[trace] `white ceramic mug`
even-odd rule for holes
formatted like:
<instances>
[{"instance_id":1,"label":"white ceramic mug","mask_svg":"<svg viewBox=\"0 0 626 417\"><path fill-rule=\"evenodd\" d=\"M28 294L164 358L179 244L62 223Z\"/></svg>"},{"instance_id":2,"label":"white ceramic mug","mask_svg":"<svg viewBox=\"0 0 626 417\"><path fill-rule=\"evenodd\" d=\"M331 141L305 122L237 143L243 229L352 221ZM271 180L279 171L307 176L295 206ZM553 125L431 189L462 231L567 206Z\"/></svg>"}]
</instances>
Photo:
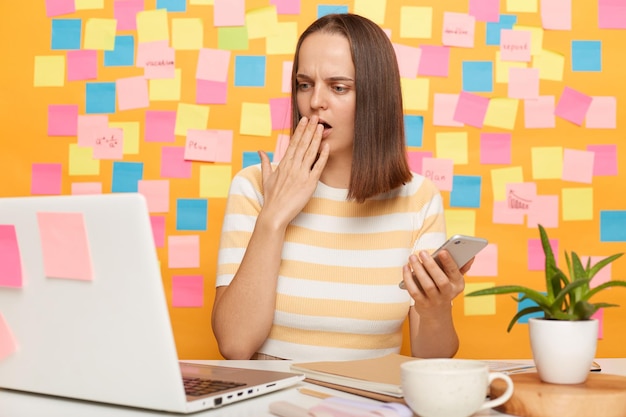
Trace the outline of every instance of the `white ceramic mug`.
<instances>
[{"instance_id":1,"label":"white ceramic mug","mask_svg":"<svg viewBox=\"0 0 626 417\"><path fill-rule=\"evenodd\" d=\"M479 411L499 406L509 400L513 393L513 381L506 375L499 372L490 372L487 364L477 360L455 359L416 359L418 360L402 363L401 368L401 380L404 399L408 406L420 417L468 417ZM507 388L503 394L495 399L487 400L486 395L491 382L496 379L501 379L506 382Z\"/></svg>"}]
</instances>

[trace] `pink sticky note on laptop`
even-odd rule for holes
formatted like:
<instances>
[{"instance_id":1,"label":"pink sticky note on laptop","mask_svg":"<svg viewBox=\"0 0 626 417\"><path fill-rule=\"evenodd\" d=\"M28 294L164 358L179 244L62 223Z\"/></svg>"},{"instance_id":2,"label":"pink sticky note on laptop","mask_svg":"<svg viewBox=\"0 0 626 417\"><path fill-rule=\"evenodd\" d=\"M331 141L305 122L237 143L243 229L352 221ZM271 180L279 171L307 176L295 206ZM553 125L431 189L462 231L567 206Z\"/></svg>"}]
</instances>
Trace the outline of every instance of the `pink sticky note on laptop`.
<instances>
[{"instance_id":1,"label":"pink sticky note on laptop","mask_svg":"<svg viewBox=\"0 0 626 417\"><path fill-rule=\"evenodd\" d=\"M0 287L12 287L16 288L21 287L23 282L21 262L20 252L14 225L0 225Z\"/></svg>"},{"instance_id":2,"label":"pink sticky note on laptop","mask_svg":"<svg viewBox=\"0 0 626 417\"><path fill-rule=\"evenodd\" d=\"M4 318L0 311L0 361L13 353L17 351L17 344L10 328Z\"/></svg>"}]
</instances>

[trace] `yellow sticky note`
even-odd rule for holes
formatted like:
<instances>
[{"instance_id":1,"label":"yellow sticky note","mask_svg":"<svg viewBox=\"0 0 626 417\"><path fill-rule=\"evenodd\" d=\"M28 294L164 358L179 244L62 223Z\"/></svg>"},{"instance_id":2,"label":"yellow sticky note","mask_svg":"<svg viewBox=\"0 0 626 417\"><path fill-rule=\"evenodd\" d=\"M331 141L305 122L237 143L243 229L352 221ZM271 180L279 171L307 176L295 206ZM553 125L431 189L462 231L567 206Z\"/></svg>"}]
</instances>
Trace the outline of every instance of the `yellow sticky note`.
<instances>
[{"instance_id":1,"label":"yellow sticky note","mask_svg":"<svg viewBox=\"0 0 626 417\"><path fill-rule=\"evenodd\" d=\"M201 19L195 18L176 18L172 20L172 47L176 50L199 50L203 48L204 36L203 23Z\"/></svg>"},{"instance_id":2,"label":"yellow sticky note","mask_svg":"<svg viewBox=\"0 0 626 417\"><path fill-rule=\"evenodd\" d=\"M154 10L146 10L138 12L136 19L137 26L138 42L149 42L166 40L169 41L169 31L167 9L156 9Z\"/></svg>"},{"instance_id":3,"label":"yellow sticky note","mask_svg":"<svg viewBox=\"0 0 626 417\"><path fill-rule=\"evenodd\" d=\"M494 98L490 100L484 120L484 125L493 127L497 127L510 130L513 130L515 126L519 104L519 99L501 98Z\"/></svg>"},{"instance_id":4,"label":"yellow sticky note","mask_svg":"<svg viewBox=\"0 0 626 417\"><path fill-rule=\"evenodd\" d=\"M194 129L203 130L207 128L209 113L209 107L205 105L200 105L183 103L179 103L177 108L175 130L176 135L186 136L189 129Z\"/></svg>"},{"instance_id":5,"label":"yellow sticky note","mask_svg":"<svg viewBox=\"0 0 626 417\"><path fill-rule=\"evenodd\" d=\"M54 87L63 86L65 81L65 69L66 65L64 56L35 56L34 73L34 87Z\"/></svg>"},{"instance_id":6,"label":"yellow sticky note","mask_svg":"<svg viewBox=\"0 0 626 417\"><path fill-rule=\"evenodd\" d=\"M495 66L495 83L509 83L509 76L510 68L526 68L528 64L524 62L506 61L502 61L500 51L496 51Z\"/></svg>"},{"instance_id":7,"label":"yellow sticky note","mask_svg":"<svg viewBox=\"0 0 626 417\"><path fill-rule=\"evenodd\" d=\"M539 78L543 80L562 81L565 65L565 58L563 54L543 49L540 54L533 56L532 67L539 69Z\"/></svg>"},{"instance_id":8,"label":"yellow sticky note","mask_svg":"<svg viewBox=\"0 0 626 417\"><path fill-rule=\"evenodd\" d=\"M200 186L199 195L203 198L227 198L232 174L232 169L231 165L202 165L200 168Z\"/></svg>"},{"instance_id":9,"label":"yellow sticky note","mask_svg":"<svg viewBox=\"0 0 626 417\"><path fill-rule=\"evenodd\" d=\"M214 0L189 0L189 4L192 5L214 5Z\"/></svg>"},{"instance_id":10,"label":"yellow sticky note","mask_svg":"<svg viewBox=\"0 0 626 417\"><path fill-rule=\"evenodd\" d=\"M83 48L85 49L98 50L106 50L110 51L114 50L115 42L117 21L113 19L91 18L87 20L85 27L85 34Z\"/></svg>"},{"instance_id":11,"label":"yellow sticky note","mask_svg":"<svg viewBox=\"0 0 626 417\"><path fill-rule=\"evenodd\" d=\"M443 132L436 134L436 157L442 159L452 159L455 165L463 165L468 163L468 132Z\"/></svg>"},{"instance_id":12,"label":"yellow sticky note","mask_svg":"<svg viewBox=\"0 0 626 417\"><path fill-rule=\"evenodd\" d=\"M272 129L270 105L262 103L248 103L244 102L242 105L240 128L240 134L244 135L263 136L270 137Z\"/></svg>"},{"instance_id":13,"label":"yellow sticky note","mask_svg":"<svg viewBox=\"0 0 626 417\"><path fill-rule=\"evenodd\" d=\"M562 216L564 221L587 220L593 220L593 188L589 187L582 188L562 188Z\"/></svg>"},{"instance_id":14,"label":"yellow sticky note","mask_svg":"<svg viewBox=\"0 0 626 417\"><path fill-rule=\"evenodd\" d=\"M432 39L432 29L433 11L432 7L424 7L404 6L400 8L400 37L403 38Z\"/></svg>"},{"instance_id":15,"label":"yellow sticky note","mask_svg":"<svg viewBox=\"0 0 626 417\"><path fill-rule=\"evenodd\" d=\"M268 36L274 35L277 31L278 20L277 15L276 6L270 6L252 10L246 13L245 17L246 25L248 32L248 39L254 39L265 38Z\"/></svg>"},{"instance_id":16,"label":"yellow sticky note","mask_svg":"<svg viewBox=\"0 0 626 417\"><path fill-rule=\"evenodd\" d=\"M279 22L276 27L276 33L267 37L266 42L266 55L273 55L284 54L292 56L296 48L298 35L298 31L297 22Z\"/></svg>"},{"instance_id":17,"label":"yellow sticky note","mask_svg":"<svg viewBox=\"0 0 626 417\"><path fill-rule=\"evenodd\" d=\"M532 175L533 179L562 179L563 163L563 147L531 147L532 169Z\"/></svg>"},{"instance_id":18,"label":"yellow sticky note","mask_svg":"<svg viewBox=\"0 0 626 417\"><path fill-rule=\"evenodd\" d=\"M487 296L468 297L464 297L463 301L464 303L464 313L466 316L487 315L492 315L496 314L496 295L485 295ZM488 288L494 287L496 283L490 282L486 283L466 283L464 291L464 294Z\"/></svg>"},{"instance_id":19,"label":"yellow sticky note","mask_svg":"<svg viewBox=\"0 0 626 417\"><path fill-rule=\"evenodd\" d=\"M539 27L520 25L513 25L513 30L528 31L531 33L531 55L537 55L541 53L543 49L543 40L544 32L543 28ZM523 0L521 1L527 1Z\"/></svg>"},{"instance_id":20,"label":"yellow sticky note","mask_svg":"<svg viewBox=\"0 0 626 417\"><path fill-rule=\"evenodd\" d=\"M175 71L175 77L170 79L153 79L149 80L149 97L150 101L180 101L181 93L181 71L178 67Z\"/></svg>"},{"instance_id":21,"label":"yellow sticky note","mask_svg":"<svg viewBox=\"0 0 626 417\"><path fill-rule=\"evenodd\" d=\"M506 0L506 11L510 13L520 12L529 13L537 13L538 9L538 0Z\"/></svg>"},{"instance_id":22,"label":"yellow sticky note","mask_svg":"<svg viewBox=\"0 0 626 417\"><path fill-rule=\"evenodd\" d=\"M99 10L104 8L104 0L74 0L75 8L77 10Z\"/></svg>"},{"instance_id":23,"label":"yellow sticky note","mask_svg":"<svg viewBox=\"0 0 626 417\"><path fill-rule=\"evenodd\" d=\"M446 228L449 237L455 234L460 234L472 236L475 236L476 215L476 211L467 209L447 209L444 213Z\"/></svg>"},{"instance_id":24,"label":"yellow sticky note","mask_svg":"<svg viewBox=\"0 0 626 417\"><path fill-rule=\"evenodd\" d=\"M505 201L506 197L506 188L507 184L524 182L523 172L521 167L517 166L518 167L511 167L495 169L491 170L491 177L494 201Z\"/></svg>"},{"instance_id":25,"label":"yellow sticky note","mask_svg":"<svg viewBox=\"0 0 626 417\"><path fill-rule=\"evenodd\" d=\"M354 0L354 13L365 17L380 25L385 24L385 13L387 4L387 0L379 0L375 1L369 0Z\"/></svg>"},{"instance_id":26,"label":"yellow sticky note","mask_svg":"<svg viewBox=\"0 0 626 417\"><path fill-rule=\"evenodd\" d=\"M127 155L139 153L139 144L140 126L139 122L110 122L108 127L117 128L121 128L123 131L123 154Z\"/></svg>"},{"instance_id":27,"label":"yellow sticky note","mask_svg":"<svg viewBox=\"0 0 626 417\"><path fill-rule=\"evenodd\" d=\"M403 102L405 110L412 110L423 111L428 110L430 80L425 78L418 78L414 79L406 78L401 78L401 85Z\"/></svg>"},{"instance_id":28,"label":"yellow sticky note","mask_svg":"<svg viewBox=\"0 0 626 417\"><path fill-rule=\"evenodd\" d=\"M93 149L90 147L83 147L76 144L69 144L69 168L68 173L70 176L91 175L100 175L100 160L93 158Z\"/></svg>"}]
</instances>

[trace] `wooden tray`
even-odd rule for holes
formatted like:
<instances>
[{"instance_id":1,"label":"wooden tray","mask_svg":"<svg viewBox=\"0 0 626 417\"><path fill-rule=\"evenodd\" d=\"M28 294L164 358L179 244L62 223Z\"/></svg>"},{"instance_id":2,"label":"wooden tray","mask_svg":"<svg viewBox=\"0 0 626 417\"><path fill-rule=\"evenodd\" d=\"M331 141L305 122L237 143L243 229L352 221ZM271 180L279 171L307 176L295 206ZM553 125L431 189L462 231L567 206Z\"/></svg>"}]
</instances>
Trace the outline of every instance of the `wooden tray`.
<instances>
[{"instance_id":1,"label":"wooden tray","mask_svg":"<svg viewBox=\"0 0 626 417\"><path fill-rule=\"evenodd\" d=\"M514 392L510 400L496 409L501 412L518 416L529 417L588 417L592 416L613 417L626 417L626 377L615 375L599 373L590 373L586 383L572 385L550 384L541 382L536 372L509 375L514 383ZM499 396L506 389L506 384L500 380L496 380L491 384L490 393L492 398Z\"/></svg>"}]
</instances>

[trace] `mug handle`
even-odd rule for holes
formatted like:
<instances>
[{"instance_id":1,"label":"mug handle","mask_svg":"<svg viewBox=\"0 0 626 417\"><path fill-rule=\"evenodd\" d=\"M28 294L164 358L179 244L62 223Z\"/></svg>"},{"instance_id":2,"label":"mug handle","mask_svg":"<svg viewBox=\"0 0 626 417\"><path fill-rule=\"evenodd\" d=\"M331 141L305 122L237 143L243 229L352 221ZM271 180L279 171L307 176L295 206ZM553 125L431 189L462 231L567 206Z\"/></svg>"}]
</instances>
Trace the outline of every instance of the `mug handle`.
<instances>
[{"instance_id":1,"label":"mug handle","mask_svg":"<svg viewBox=\"0 0 626 417\"><path fill-rule=\"evenodd\" d=\"M513 382L509 376L503 373L499 372L490 372L488 379L488 387L496 379L501 379L505 381L507 385L505 392L497 398L484 402L481 406L477 411L493 408L499 406L503 404L510 399L513 393Z\"/></svg>"}]
</instances>

